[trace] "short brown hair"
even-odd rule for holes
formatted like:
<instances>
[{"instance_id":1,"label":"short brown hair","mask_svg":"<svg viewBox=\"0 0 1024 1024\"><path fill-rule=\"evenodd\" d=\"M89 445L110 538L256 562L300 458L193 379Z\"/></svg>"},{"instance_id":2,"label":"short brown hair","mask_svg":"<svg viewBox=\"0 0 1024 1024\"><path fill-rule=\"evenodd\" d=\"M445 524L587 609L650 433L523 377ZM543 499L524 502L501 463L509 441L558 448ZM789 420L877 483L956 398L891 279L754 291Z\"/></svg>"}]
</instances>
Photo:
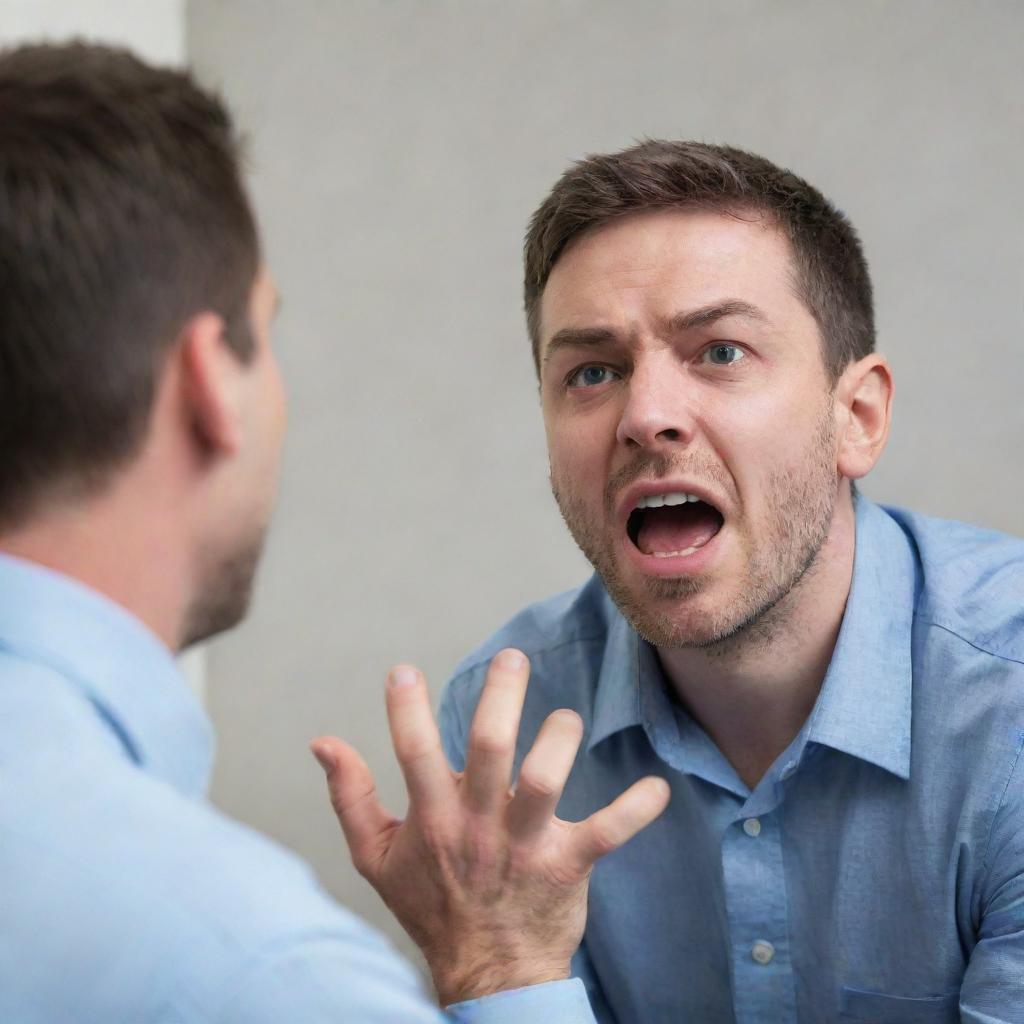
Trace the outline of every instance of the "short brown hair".
<instances>
[{"instance_id":1,"label":"short brown hair","mask_svg":"<svg viewBox=\"0 0 1024 1024\"><path fill-rule=\"evenodd\" d=\"M160 367L180 329L194 313L210 310L224 317L226 339L241 360L249 360L254 347L248 328L248 301L260 262L257 228L240 176L238 142L226 107L183 71L150 67L124 50L77 42L66 45L33 45L0 52L0 527L12 526L56 487L85 495L104 483L114 469L136 453L144 440Z\"/></svg>"},{"instance_id":2,"label":"short brown hair","mask_svg":"<svg viewBox=\"0 0 1024 1024\"><path fill-rule=\"evenodd\" d=\"M573 238L587 230L627 214L657 209L708 208L734 213L759 212L772 218L787 236L793 249L798 291L820 328L826 370L833 385L849 363L874 351L875 339L871 281L859 238L846 216L803 179L759 156L735 148L695 142L649 140L615 154L590 156L574 164L561 178L531 219L524 248L525 304L535 363L539 367L539 303L552 268Z\"/></svg>"}]
</instances>

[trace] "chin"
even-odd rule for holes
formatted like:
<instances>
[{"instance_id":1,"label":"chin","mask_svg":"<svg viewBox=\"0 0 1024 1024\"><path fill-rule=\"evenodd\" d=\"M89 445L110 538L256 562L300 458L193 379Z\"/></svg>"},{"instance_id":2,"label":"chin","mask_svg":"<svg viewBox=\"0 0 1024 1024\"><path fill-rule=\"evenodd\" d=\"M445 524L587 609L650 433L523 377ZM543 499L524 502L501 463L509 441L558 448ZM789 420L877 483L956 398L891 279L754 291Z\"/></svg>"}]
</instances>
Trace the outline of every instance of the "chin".
<instances>
[{"instance_id":1,"label":"chin","mask_svg":"<svg viewBox=\"0 0 1024 1024\"><path fill-rule=\"evenodd\" d=\"M640 636L655 647L666 649L705 648L714 646L735 635L739 623L723 621L723 617L713 611L704 612L699 608L687 608L685 612L676 607L661 611L651 608L623 608L623 613Z\"/></svg>"},{"instance_id":2,"label":"chin","mask_svg":"<svg viewBox=\"0 0 1024 1024\"><path fill-rule=\"evenodd\" d=\"M245 617L250 607L255 577L263 546L263 534L259 538L219 563L195 596L187 614L180 649L205 641L238 625Z\"/></svg>"},{"instance_id":3,"label":"chin","mask_svg":"<svg viewBox=\"0 0 1024 1024\"><path fill-rule=\"evenodd\" d=\"M674 578L657 578L645 577L627 582L621 573L597 567L611 599L641 637L657 647L678 647L701 646L709 642L718 632L717 618L705 592L706 582L692 577Z\"/></svg>"},{"instance_id":4,"label":"chin","mask_svg":"<svg viewBox=\"0 0 1024 1024\"><path fill-rule=\"evenodd\" d=\"M703 649L714 648L740 637L754 639L762 618L774 603L771 596L755 583L745 590L738 587L725 588L708 574L679 577L655 577L645 576L627 581L624 574L605 566L598 569L609 595L627 620L644 640L661 649Z\"/></svg>"}]
</instances>

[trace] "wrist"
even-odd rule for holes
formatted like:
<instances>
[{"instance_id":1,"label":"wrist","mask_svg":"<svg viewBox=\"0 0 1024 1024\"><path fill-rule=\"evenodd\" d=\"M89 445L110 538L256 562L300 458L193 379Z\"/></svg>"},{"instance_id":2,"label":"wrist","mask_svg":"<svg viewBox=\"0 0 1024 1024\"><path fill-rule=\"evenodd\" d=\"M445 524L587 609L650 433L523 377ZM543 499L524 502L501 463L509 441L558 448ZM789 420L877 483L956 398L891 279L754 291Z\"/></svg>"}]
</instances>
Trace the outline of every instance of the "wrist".
<instances>
[{"instance_id":1,"label":"wrist","mask_svg":"<svg viewBox=\"0 0 1024 1024\"><path fill-rule=\"evenodd\" d=\"M433 982L441 1005L446 1006L495 994L500 992L568 979L571 973L569 960L556 962L532 960L528 961L502 960L488 963L481 962L461 968L449 965L439 970L432 969Z\"/></svg>"}]
</instances>

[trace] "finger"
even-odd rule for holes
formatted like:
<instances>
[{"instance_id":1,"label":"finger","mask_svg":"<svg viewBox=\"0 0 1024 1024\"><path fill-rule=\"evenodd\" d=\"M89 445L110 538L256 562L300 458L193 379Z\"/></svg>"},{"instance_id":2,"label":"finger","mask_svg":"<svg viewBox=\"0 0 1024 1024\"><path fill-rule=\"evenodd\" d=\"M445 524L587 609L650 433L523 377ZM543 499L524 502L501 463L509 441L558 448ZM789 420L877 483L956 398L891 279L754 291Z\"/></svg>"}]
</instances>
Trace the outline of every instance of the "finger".
<instances>
[{"instance_id":1,"label":"finger","mask_svg":"<svg viewBox=\"0 0 1024 1024\"><path fill-rule=\"evenodd\" d=\"M516 838L526 840L535 836L549 826L575 759L583 734L583 725L579 715L570 710L562 709L551 714L544 723L532 748L522 764L516 786L515 795L509 807L509 829Z\"/></svg>"},{"instance_id":2,"label":"finger","mask_svg":"<svg viewBox=\"0 0 1024 1024\"><path fill-rule=\"evenodd\" d=\"M321 737L311 743L311 749L326 773L331 802L340 823L354 863L362 874L372 873L373 866L385 852L397 820L385 810L379 801L372 773L362 757L353 747L334 737Z\"/></svg>"},{"instance_id":3,"label":"finger","mask_svg":"<svg viewBox=\"0 0 1024 1024\"><path fill-rule=\"evenodd\" d=\"M498 813L506 808L520 719L529 673L529 663L522 653L511 648L502 651L492 660L469 733L463 787L467 804L472 810L482 813Z\"/></svg>"},{"instance_id":4,"label":"finger","mask_svg":"<svg viewBox=\"0 0 1024 1024\"><path fill-rule=\"evenodd\" d=\"M573 829L569 837L569 857L581 873L588 871L599 858L617 849L654 820L667 806L670 795L668 783L663 779L649 775L635 783L608 806L596 812Z\"/></svg>"},{"instance_id":5,"label":"finger","mask_svg":"<svg viewBox=\"0 0 1024 1024\"><path fill-rule=\"evenodd\" d=\"M414 666L399 665L390 672L386 689L386 698L389 726L393 744L408 790L411 808L427 813L450 806L457 793L453 774L445 757L424 677Z\"/></svg>"}]
</instances>

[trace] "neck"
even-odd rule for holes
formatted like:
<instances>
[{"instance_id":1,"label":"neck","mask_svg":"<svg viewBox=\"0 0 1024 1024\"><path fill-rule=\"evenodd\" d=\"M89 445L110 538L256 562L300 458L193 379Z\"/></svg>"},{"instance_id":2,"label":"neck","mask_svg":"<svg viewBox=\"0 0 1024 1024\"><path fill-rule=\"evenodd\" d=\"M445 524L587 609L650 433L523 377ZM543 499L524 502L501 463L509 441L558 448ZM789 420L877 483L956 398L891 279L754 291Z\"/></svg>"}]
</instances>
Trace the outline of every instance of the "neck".
<instances>
[{"instance_id":1,"label":"neck","mask_svg":"<svg viewBox=\"0 0 1024 1024\"><path fill-rule=\"evenodd\" d=\"M178 647L190 584L187 559L182 557L183 516L174 514L178 505L159 483L139 475L121 480L100 496L82 501L54 503L22 525L0 536L0 551L31 561L74 578L119 604L144 623L173 651Z\"/></svg>"},{"instance_id":2,"label":"neck","mask_svg":"<svg viewBox=\"0 0 1024 1024\"><path fill-rule=\"evenodd\" d=\"M848 499L838 504L828 536L815 561L796 586L757 623L722 643L708 648L658 649L659 658L673 691L730 761L745 784L752 789L798 733L814 706L834 651L852 580L855 534L853 505Z\"/></svg>"}]
</instances>

